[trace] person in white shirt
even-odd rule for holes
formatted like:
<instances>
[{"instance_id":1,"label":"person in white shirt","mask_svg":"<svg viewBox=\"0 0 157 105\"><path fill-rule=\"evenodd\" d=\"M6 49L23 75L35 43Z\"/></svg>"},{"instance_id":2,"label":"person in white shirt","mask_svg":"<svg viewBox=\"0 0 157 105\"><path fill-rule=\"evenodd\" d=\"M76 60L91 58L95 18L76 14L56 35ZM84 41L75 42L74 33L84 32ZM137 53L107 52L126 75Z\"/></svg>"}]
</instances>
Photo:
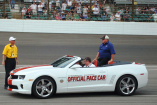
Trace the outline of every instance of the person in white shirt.
<instances>
[{"instance_id":1,"label":"person in white shirt","mask_svg":"<svg viewBox=\"0 0 157 105\"><path fill-rule=\"evenodd\" d=\"M110 19L111 22L113 22L115 18L113 14L111 14Z\"/></svg>"},{"instance_id":2,"label":"person in white shirt","mask_svg":"<svg viewBox=\"0 0 157 105\"><path fill-rule=\"evenodd\" d=\"M43 10L43 4L42 6L41 1L38 6L38 13L41 14L42 14Z\"/></svg>"},{"instance_id":3,"label":"person in white shirt","mask_svg":"<svg viewBox=\"0 0 157 105\"><path fill-rule=\"evenodd\" d=\"M104 0L103 2L104 6L106 4L106 0Z\"/></svg>"},{"instance_id":4,"label":"person in white shirt","mask_svg":"<svg viewBox=\"0 0 157 105\"><path fill-rule=\"evenodd\" d=\"M155 11L153 15L152 15L154 19L155 22L157 22L157 13Z\"/></svg>"},{"instance_id":5,"label":"person in white shirt","mask_svg":"<svg viewBox=\"0 0 157 105\"><path fill-rule=\"evenodd\" d=\"M67 6L66 2L62 3L62 10L65 11Z\"/></svg>"},{"instance_id":6,"label":"person in white shirt","mask_svg":"<svg viewBox=\"0 0 157 105\"><path fill-rule=\"evenodd\" d=\"M22 11L22 18L26 13L27 10L24 4L24 8L23 6L21 13Z\"/></svg>"},{"instance_id":7,"label":"person in white shirt","mask_svg":"<svg viewBox=\"0 0 157 105\"><path fill-rule=\"evenodd\" d=\"M118 11L115 15L116 20L119 21L121 20L120 12Z\"/></svg>"},{"instance_id":8,"label":"person in white shirt","mask_svg":"<svg viewBox=\"0 0 157 105\"><path fill-rule=\"evenodd\" d=\"M153 8L152 6L151 11L153 11L154 13L155 9L154 6Z\"/></svg>"},{"instance_id":9,"label":"person in white shirt","mask_svg":"<svg viewBox=\"0 0 157 105\"><path fill-rule=\"evenodd\" d=\"M71 9L72 3L72 2L73 1L69 0L67 2L67 4L69 8L70 9Z\"/></svg>"},{"instance_id":10,"label":"person in white shirt","mask_svg":"<svg viewBox=\"0 0 157 105\"><path fill-rule=\"evenodd\" d=\"M22 11L22 16L26 14L26 11L23 7L22 9L21 13Z\"/></svg>"},{"instance_id":11,"label":"person in white shirt","mask_svg":"<svg viewBox=\"0 0 157 105\"><path fill-rule=\"evenodd\" d=\"M49 3L49 8L51 11L52 4L51 0Z\"/></svg>"},{"instance_id":12,"label":"person in white shirt","mask_svg":"<svg viewBox=\"0 0 157 105\"><path fill-rule=\"evenodd\" d=\"M157 21L157 13L155 11L154 13L148 20L152 18L153 18L156 23Z\"/></svg>"},{"instance_id":13,"label":"person in white shirt","mask_svg":"<svg viewBox=\"0 0 157 105\"><path fill-rule=\"evenodd\" d=\"M37 14L37 6L34 1L33 4L30 6L33 13L33 14Z\"/></svg>"},{"instance_id":14,"label":"person in white shirt","mask_svg":"<svg viewBox=\"0 0 157 105\"><path fill-rule=\"evenodd\" d=\"M93 10L93 14L96 15L100 14L99 13L99 8L97 8L96 4L93 9L91 10Z\"/></svg>"},{"instance_id":15,"label":"person in white shirt","mask_svg":"<svg viewBox=\"0 0 157 105\"><path fill-rule=\"evenodd\" d=\"M43 0L41 0L41 4L44 8L45 4L45 1Z\"/></svg>"},{"instance_id":16,"label":"person in white shirt","mask_svg":"<svg viewBox=\"0 0 157 105\"><path fill-rule=\"evenodd\" d=\"M43 15L47 15L47 9L44 9L43 11Z\"/></svg>"},{"instance_id":17,"label":"person in white shirt","mask_svg":"<svg viewBox=\"0 0 157 105\"><path fill-rule=\"evenodd\" d=\"M88 9L87 6L84 6L83 11L83 15L88 13Z\"/></svg>"},{"instance_id":18,"label":"person in white shirt","mask_svg":"<svg viewBox=\"0 0 157 105\"><path fill-rule=\"evenodd\" d=\"M77 7L77 12L80 16L81 12L81 6L79 4Z\"/></svg>"},{"instance_id":19,"label":"person in white shirt","mask_svg":"<svg viewBox=\"0 0 157 105\"><path fill-rule=\"evenodd\" d=\"M86 57L84 60L85 65L83 66L86 67L97 67L95 65L91 63L91 58L90 57Z\"/></svg>"},{"instance_id":20,"label":"person in white shirt","mask_svg":"<svg viewBox=\"0 0 157 105\"><path fill-rule=\"evenodd\" d=\"M138 7L136 10L136 14L139 15L141 13L141 9Z\"/></svg>"},{"instance_id":21,"label":"person in white shirt","mask_svg":"<svg viewBox=\"0 0 157 105\"><path fill-rule=\"evenodd\" d=\"M60 7L60 0L56 0L56 6L59 7Z\"/></svg>"}]
</instances>

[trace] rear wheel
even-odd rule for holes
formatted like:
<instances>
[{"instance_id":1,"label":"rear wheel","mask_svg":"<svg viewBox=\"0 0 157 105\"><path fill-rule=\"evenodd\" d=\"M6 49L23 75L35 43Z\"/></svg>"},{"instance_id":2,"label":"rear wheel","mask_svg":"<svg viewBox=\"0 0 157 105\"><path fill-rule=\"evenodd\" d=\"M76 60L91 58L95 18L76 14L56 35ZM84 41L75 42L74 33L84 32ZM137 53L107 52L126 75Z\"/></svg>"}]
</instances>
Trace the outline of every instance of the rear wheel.
<instances>
[{"instance_id":1,"label":"rear wheel","mask_svg":"<svg viewBox=\"0 0 157 105\"><path fill-rule=\"evenodd\" d=\"M48 98L52 96L54 93L55 95L55 90L56 90L54 81L49 77L43 76L45 77L40 77L37 79L35 81L33 85L32 91L33 95L39 98Z\"/></svg>"},{"instance_id":2,"label":"rear wheel","mask_svg":"<svg viewBox=\"0 0 157 105\"><path fill-rule=\"evenodd\" d=\"M137 82L135 78L133 76L129 75L125 75L121 77L120 77L116 85L116 92L121 95L125 96L129 96L133 94L134 94L134 93L136 90L137 86Z\"/></svg>"}]
</instances>

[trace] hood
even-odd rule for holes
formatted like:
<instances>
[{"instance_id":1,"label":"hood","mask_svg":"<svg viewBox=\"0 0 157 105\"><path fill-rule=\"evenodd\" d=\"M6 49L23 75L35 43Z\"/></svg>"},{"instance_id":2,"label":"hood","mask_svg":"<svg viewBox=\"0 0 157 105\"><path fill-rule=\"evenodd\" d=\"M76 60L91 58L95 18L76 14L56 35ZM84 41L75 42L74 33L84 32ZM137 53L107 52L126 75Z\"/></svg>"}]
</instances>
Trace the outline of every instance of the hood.
<instances>
[{"instance_id":1,"label":"hood","mask_svg":"<svg viewBox=\"0 0 157 105\"><path fill-rule=\"evenodd\" d=\"M51 65L35 65L37 66L32 66L20 68L16 69L12 71L11 71L10 75L14 75L14 74L22 71L23 72L28 72L26 71L30 72L29 71L39 70L50 69L51 68L52 70L53 66Z\"/></svg>"}]
</instances>

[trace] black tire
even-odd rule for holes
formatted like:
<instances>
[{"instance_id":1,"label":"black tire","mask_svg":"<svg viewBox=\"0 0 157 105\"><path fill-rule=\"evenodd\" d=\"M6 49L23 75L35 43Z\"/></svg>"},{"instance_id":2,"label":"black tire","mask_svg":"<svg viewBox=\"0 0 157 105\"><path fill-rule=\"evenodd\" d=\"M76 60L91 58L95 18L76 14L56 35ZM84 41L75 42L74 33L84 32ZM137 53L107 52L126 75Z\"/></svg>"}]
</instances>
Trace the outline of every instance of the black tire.
<instances>
[{"instance_id":1,"label":"black tire","mask_svg":"<svg viewBox=\"0 0 157 105\"><path fill-rule=\"evenodd\" d=\"M52 78L45 76L37 78L33 84L32 89L32 93L35 97L43 99L49 98L53 95L55 94L56 90L55 82L54 82Z\"/></svg>"},{"instance_id":2,"label":"black tire","mask_svg":"<svg viewBox=\"0 0 157 105\"><path fill-rule=\"evenodd\" d=\"M136 77L134 77L130 75L125 75L121 77L120 77L117 82L116 87L116 89L115 89L118 94L124 96L129 96L134 94L137 88L137 82L135 78Z\"/></svg>"}]
</instances>

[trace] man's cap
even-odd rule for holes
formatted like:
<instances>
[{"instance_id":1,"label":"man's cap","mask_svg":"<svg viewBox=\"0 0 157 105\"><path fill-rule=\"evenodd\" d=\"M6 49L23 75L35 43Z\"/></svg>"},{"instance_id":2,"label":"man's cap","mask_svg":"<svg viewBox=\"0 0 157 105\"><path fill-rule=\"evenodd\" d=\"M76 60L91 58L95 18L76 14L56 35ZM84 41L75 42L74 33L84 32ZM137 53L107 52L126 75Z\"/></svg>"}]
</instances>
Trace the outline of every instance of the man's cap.
<instances>
[{"instance_id":1,"label":"man's cap","mask_svg":"<svg viewBox=\"0 0 157 105\"><path fill-rule=\"evenodd\" d=\"M99 39L105 40L103 39L108 39L110 38L106 35L105 35L101 38Z\"/></svg>"},{"instance_id":2,"label":"man's cap","mask_svg":"<svg viewBox=\"0 0 157 105\"><path fill-rule=\"evenodd\" d=\"M9 41L12 41L17 39L11 36L9 39Z\"/></svg>"}]
</instances>

